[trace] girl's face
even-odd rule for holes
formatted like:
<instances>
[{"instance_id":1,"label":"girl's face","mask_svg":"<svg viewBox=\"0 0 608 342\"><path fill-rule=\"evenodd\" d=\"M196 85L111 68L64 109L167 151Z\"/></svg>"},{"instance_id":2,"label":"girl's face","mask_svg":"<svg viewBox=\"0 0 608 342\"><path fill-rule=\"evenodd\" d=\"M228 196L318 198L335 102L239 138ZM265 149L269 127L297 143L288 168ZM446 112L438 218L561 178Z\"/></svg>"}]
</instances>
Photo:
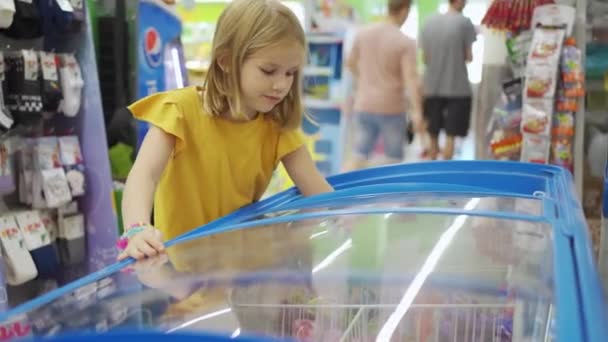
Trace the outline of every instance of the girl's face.
<instances>
[{"instance_id":1,"label":"girl's face","mask_svg":"<svg viewBox=\"0 0 608 342\"><path fill-rule=\"evenodd\" d=\"M291 89L297 72L299 71L304 61L303 46L297 42L291 41L282 43L266 48L262 49L254 54L244 62L240 79L244 110L246 115L250 118L254 117L258 113L265 113L269 112L285 98Z\"/></svg>"}]
</instances>

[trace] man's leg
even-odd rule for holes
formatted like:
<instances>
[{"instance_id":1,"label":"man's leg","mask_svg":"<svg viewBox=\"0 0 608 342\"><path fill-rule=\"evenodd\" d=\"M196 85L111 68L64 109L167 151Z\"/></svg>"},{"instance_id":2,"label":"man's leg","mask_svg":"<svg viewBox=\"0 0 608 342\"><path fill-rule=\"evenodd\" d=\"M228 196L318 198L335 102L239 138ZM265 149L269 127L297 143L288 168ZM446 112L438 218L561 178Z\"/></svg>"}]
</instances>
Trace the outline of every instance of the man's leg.
<instances>
[{"instance_id":1,"label":"man's leg","mask_svg":"<svg viewBox=\"0 0 608 342\"><path fill-rule=\"evenodd\" d=\"M443 99L438 97L429 97L425 99L424 106L424 114L426 122L428 145L427 144L428 152L428 158L431 160L436 160L440 151L439 142L439 134L444 125L443 112Z\"/></svg>"},{"instance_id":2,"label":"man's leg","mask_svg":"<svg viewBox=\"0 0 608 342\"><path fill-rule=\"evenodd\" d=\"M455 142L456 137L467 137L470 126L472 99L470 98L454 98L447 100L447 109L445 125L446 135L447 135L446 144L444 151L444 156L445 160L450 160L454 158Z\"/></svg>"},{"instance_id":3,"label":"man's leg","mask_svg":"<svg viewBox=\"0 0 608 342\"><path fill-rule=\"evenodd\" d=\"M378 116L379 123L381 130L380 132L384 142L384 153L385 159L382 163L386 164L391 164L402 163L404 159L404 149L406 145L407 139L406 133L407 129L407 120L405 114L401 112L401 114Z\"/></svg>"},{"instance_id":4,"label":"man's leg","mask_svg":"<svg viewBox=\"0 0 608 342\"><path fill-rule=\"evenodd\" d=\"M455 137L450 135L447 135L445 145L443 151L443 156L444 160L449 160L453 159L455 147Z\"/></svg>"},{"instance_id":5,"label":"man's leg","mask_svg":"<svg viewBox=\"0 0 608 342\"><path fill-rule=\"evenodd\" d=\"M438 134L434 135L429 134L429 143L428 158L431 160L436 160L438 157L440 151L439 140L439 136Z\"/></svg>"},{"instance_id":6,"label":"man's leg","mask_svg":"<svg viewBox=\"0 0 608 342\"><path fill-rule=\"evenodd\" d=\"M374 114L360 113L357 114L356 123L357 127L355 135L355 151L354 155L345 167L345 171L350 171L364 168L368 166L370 156L378 140L380 129L374 117Z\"/></svg>"}]
</instances>

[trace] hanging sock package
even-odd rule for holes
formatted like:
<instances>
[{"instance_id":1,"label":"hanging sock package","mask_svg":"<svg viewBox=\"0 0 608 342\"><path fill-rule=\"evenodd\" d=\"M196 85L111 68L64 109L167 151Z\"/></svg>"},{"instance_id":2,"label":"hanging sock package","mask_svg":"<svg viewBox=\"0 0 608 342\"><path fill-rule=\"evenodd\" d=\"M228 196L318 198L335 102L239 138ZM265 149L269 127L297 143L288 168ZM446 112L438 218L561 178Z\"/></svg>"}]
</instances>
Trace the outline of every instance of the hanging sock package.
<instances>
[{"instance_id":1,"label":"hanging sock package","mask_svg":"<svg viewBox=\"0 0 608 342\"><path fill-rule=\"evenodd\" d=\"M42 20L39 8L39 0L14 0L15 12L13 20L11 25L6 32L6 35L18 39L30 39L42 37Z\"/></svg>"},{"instance_id":2,"label":"hanging sock package","mask_svg":"<svg viewBox=\"0 0 608 342\"><path fill-rule=\"evenodd\" d=\"M80 0L40 0L40 10L43 15L44 27L44 32L53 32L62 33L77 32L81 30L85 19L84 8L84 1Z\"/></svg>"},{"instance_id":3,"label":"hanging sock package","mask_svg":"<svg viewBox=\"0 0 608 342\"><path fill-rule=\"evenodd\" d=\"M18 154L19 170L19 182L18 180L19 198L20 202L31 206L33 202L33 180L35 167L34 164L34 148L33 146L35 139L30 138L26 138L21 141L18 148L19 152Z\"/></svg>"},{"instance_id":4,"label":"hanging sock package","mask_svg":"<svg viewBox=\"0 0 608 342\"><path fill-rule=\"evenodd\" d=\"M66 54L62 56L60 70L60 74L63 96L63 100L60 107L60 111L64 113L65 116L70 117L75 117L79 112L81 106L82 96L82 90L84 86L84 82L80 66L74 54Z\"/></svg>"},{"instance_id":5,"label":"hanging sock package","mask_svg":"<svg viewBox=\"0 0 608 342\"><path fill-rule=\"evenodd\" d=\"M60 159L59 145L57 137L43 137L36 140L34 151L34 158L35 174L33 180L33 208L56 208L69 202L72 200L71 192L69 187L67 178Z\"/></svg>"},{"instance_id":6,"label":"hanging sock package","mask_svg":"<svg viewBox=\"0 0 608 342\"><path fill-rule=\"evenodd\" d=\"M85 260L86 253L85 224L84 216L78 211L78 207L76 202L72 202L58 209L58 223L59 227L58 242L59 253L63 264L70 265L79 264Z\"/></svg>"},{"instance_id":7,"label":"hanging sock package","mask_svg":"<svg viewBox=\"0 0 608 342\"><path fill-rule=\"evenodd\" d=\"M56 113L63 98L62 89L61 89L58 70L58 61L54 53L39 51L39 57L42 73L41 82L43 109L42 111Z\"/></svg>"},{"instance_id":8,"label":"hanging sock package","mask_svg":"<svg viewBox=\"0 0 608 342\"><path fill-rule=\"evenodd\" d=\"M5 103L5 96L8 92L8 86L6 78L5 67L5 62L4 55L0 50L0 128L8 129L12 127L14 123L14 120L12 116Z\"/></svg>"},{"instance_id":9,"label":"hanging sock package","mask_svg":"<svg viewBox=\"0 0 608 342\"><path fill-rule=\"evenodd\" d=\"M63 137L59 137L59 142L61 159L70 188L72 197L78 197L85 194L85 168L79 141L78 136L65 136Z\"/></svg>"},{"instance_id":10,"label":"hanging sock package","mask_svg":"<svg viewBox=\"0 0 608 342\"><path fill-rule=\"evenodd\" d=\"M19 228L15 219L12 215L5 215L0 218L0 242L2 246L2 259L5 265L7 283L12 286L18 286L36 278L38 275L38 271L30 253L26 248L23 235Z\"/></svg>"},{"instance_id":11,"label":"hanging sock package","mask_svg":"<svg viewBox=\"0 0 608 342\"><path fill-rule=\"evenodd\" d=\"M12 139L7 139L0 142L0 194L6 194L14 192L16 188L12 158Z\"/></svg>"},{"instance_id":12,"label":"hanging sock package","mask_svg":"<svg viewBox=\"0 0 608 342\"><path fill-rule=\"evenodd\" d=\"M9 92L6 98L6 102L9 109L16 117L20 121L26 121L29 119L39 117L43 107L40 83L40 71L38 57L36 52L32 50L23 50L15 54L11 54L5 53L5 58L6 74Z\"/></svg>"},{"instance_id":13,"label":"hanging sock package","mask_svg":"<svg viewBox=\"0 0 608 342\"><path fill-rule=\"evenodd\" d=\"M15 0L0 0L0 29L6 29L10 27L13 22L16 10L15 5Z\"/></svg>"},{"instance_id":14,"label":"hanging sock package","mask_svg":"<svg viewBox=\"0 0 608 342\"><path fill-rule=\"evenodd\" d=\"M50 235L43 223L37 211L23 211L15 214L15 218L20 229L24 237L25 245L31 255L38 270L39 275L46 278L55 276L59 271L60 267L59 260L59 256L51 241Z\"/></svg>"},{"instance_id":15,"label":"hanging sock package","mask_svg":"<svg viewBox=\"0 0 608 342\"><path fill-rule=\"evenodd\" d=\"M59 230L58 227L57 214L57 210L40 210L38 214L42 223L48 232L49 236L50 243L54 251L54 255L58 256L60 255L57 242Z\"/></svg>"}]
</instances>

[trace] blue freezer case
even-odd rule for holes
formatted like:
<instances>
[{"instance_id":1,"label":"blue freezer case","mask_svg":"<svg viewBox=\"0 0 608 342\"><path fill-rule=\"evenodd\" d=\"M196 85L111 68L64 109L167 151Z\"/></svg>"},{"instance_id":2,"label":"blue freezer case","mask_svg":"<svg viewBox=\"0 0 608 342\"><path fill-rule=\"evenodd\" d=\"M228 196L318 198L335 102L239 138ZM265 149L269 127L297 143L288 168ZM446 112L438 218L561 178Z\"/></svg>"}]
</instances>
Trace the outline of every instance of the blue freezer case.
<instances>
[{"instance_id":1,"label":"blue freezer case","mask_svg":"<svg viewBox=\"0 0 608 342\"><path fill-rule=\"evenodd\" d=\"M141 340L206 341L240 340L245 341L287 340L298 341L606 341L608 334L606 308L580 203L576 200L569 172L550 166L500 162L440 162L382 167L335 176L329 179L337 191L304 199L293 189L259 202L168 242L167 255L136 263L132 259L120 262L0 315L3 338L44 337L59 341Z\"/></svg>"}]
</instances>

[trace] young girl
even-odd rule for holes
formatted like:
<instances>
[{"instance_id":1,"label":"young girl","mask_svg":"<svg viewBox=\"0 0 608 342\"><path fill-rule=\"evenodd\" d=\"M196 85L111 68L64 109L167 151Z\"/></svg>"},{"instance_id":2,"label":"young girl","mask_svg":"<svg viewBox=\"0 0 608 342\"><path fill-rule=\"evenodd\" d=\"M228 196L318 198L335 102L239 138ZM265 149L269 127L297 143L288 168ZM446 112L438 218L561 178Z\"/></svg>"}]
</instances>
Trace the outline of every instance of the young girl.
<instances>
[{"instance_id":1,"label":"young girl","mask_svg":"<svg viewBox=\"0 0 608 342\"><path fill-rule=\"evenodd\" d=\"M152 95L137 102L129 108L135 117L151 124L127 181L123 199L123 218L127 231L122 241L128 243L118 260L130 257L141 259L164 252L163 240L171 239L256 201L264 194L276 167L280 161L302 194L308 196L333 190L319 172L304 145L298 129L302 119L301 74L306 52L305 34L295 15L277 0L236 0L231 2L220 16L213 41L212 59L204 88L191 87ZM154 203L154 228L149 222Z\"/></svg>"}]
</instances>

